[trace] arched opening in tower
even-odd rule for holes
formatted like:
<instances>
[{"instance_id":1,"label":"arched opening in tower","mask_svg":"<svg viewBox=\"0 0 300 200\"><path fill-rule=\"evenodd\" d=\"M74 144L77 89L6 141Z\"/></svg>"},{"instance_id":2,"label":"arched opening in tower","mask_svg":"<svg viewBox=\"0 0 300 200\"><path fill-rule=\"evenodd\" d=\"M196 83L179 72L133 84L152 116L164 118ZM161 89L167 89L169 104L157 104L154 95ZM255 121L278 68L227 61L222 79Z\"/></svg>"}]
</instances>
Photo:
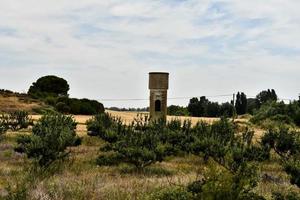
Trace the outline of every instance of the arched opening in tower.
<instances>
[{"instance_id":1,"label":"arched opening in tower","mask_svg":"<svg viewBox=\"0 0 300 200\"><path fill-rule=\"evenodd\" d=\"M155 112L161 112L161 101L160 100L156 100L155 103Z\"/></svg>"}]
</instances>

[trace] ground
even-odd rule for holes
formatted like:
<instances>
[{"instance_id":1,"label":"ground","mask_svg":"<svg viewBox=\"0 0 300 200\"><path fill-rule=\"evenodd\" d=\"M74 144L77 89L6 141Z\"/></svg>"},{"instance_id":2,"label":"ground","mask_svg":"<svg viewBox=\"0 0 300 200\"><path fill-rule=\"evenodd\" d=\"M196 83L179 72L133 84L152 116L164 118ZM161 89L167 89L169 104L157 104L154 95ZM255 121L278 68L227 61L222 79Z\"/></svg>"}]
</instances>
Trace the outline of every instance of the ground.
<instances>
[{"instance_id":1,"label":"ground","mask_svg":"<svg viewBox=\"0 0 300 200\"><path fill-rule=\"evenodd\" d=\"M74 116L78 123L77 132L83 139L83 145L71 148L71 152L69 160L65 162L64 167L52 177L36 183L36 187L30 191L31 199L118 199L144 199L148 197L159 189L174 186L183 186L197 179L197 177L201 176L205 168L202 160L198 157L190 155L169 158L164 162L155 164L142 173L135 172L131 166L124 164L118 166L100 167L95 164L95 160L100 153L99 148L104 144L98 137L88 137L84 123L92 116ZM8 132L0 143L0 198L8 192L7 184L13 189L19 181L20 184L28 169L28 159L23 155L14 152L13 148L16 143L16 135L24 133L29 133L31 130L23 130L20 132ZM261 194L270 199L272 192L298 191L298 189L289 183L287 174L283 172L277 157L273 156L271 160L263 163L260 167L260 182L256 189L257 193ZM121 112L107 111L112 115L120 117L128 123L135 117L137 113L129 112ZM203 120L211 122L219 119L213 118L194 118L180 117L180 119L191 119L194 125L198 120ZM256 134L258 138L263 131L256 128ZM241 124L247 123L247 119L237 119ZM33 119L37 119L41 116L33 115Z\"/></svg>"}]
</instances>

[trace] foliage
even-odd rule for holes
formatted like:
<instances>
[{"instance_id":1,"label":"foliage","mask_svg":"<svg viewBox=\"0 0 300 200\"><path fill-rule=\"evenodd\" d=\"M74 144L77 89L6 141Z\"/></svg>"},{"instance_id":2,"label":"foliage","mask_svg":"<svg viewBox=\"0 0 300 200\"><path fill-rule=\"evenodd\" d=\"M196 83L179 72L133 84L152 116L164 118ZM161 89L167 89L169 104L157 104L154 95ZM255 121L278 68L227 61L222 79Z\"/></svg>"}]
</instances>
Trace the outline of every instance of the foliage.
<instances>
[{"instance_id":1,"label":"foliage","mask_svg":"<svg viewBox=\"0 0 300 200\"><path fill-rule=\"evenodd\" d=\"M275 101L275 103L278 99L277 95L274 89L269 89L267 90L261 91L256 97L256 102L258 106L259 107L265 103L269 101Z\"/></svg>"},{"instance_id":2,"label":"foliage","mask_svg":"<svg viewBox=\"0 0 300 200\"><path fill-rule=\"evenodd\" d=\"M275 192L274 194L273 192L272 198L275 200L299 200L300 198L299 194L293 193L293 192L286 194L285 195L277 192Z\"/></svg>"},{"instance_id":3,"label":"foliage","mask_svg":"<svg viewBox=\"0 0 300 200\"><path fill-rule=\"evenodd\" d=\"M188 109L185 107L178 106L174 105L170 105L172 106L169 106L167 111L168 113L168 115L177 116L186 116L190 113L188 113Z\"/></svg>"},{"instance_id":4,"label":"foliage","mask_svg":"<svg viewBox=\"0 0 300 200\"><path fill-rule=\"evenodd\" d=\"M7 122L6 123L6 118L3 114L0 118L0 138L1 136L1 135L5 133L8 129L9 128Z\"/></svg>"},{"instance_id":5,"label":"foliage","mask_svg":"<svg viewBox=\"0 0 300 200\"><path fill-rule=\"evenodd\" d=\"M246 114L247 110L247 99L246 95L242 92L243 93L238 92L236 98L235 108L238 115L241 115Z\"/></svg>"},{"instance_id":6,"label":"foliage","mask_svg":"<svg viewBox=\"0 0 300 200\"><path fill-rule=\"evenodd\" d=\"M29 117L28 112L24 111L15 111L8 114L2 114L0 117L0 134L5 132L9 129L13 131L17 131L21 129L26 128L30 125L34 124L33 123L32 119Z\"/></svg>"},{"instance_id":7,"label":"foliage","mask_svg":"<svg viewBox=\"0 0 300 200\"><path fill-rule=\"evenodd\" d=\"M277 129L271 129L266 132L262 138L262 144L271 148L281 157L282 161L282 163L286 172L290 175L290 182L300 187L300 156L299 158L300 152L300 133L296 131L292 131L285 127L281 127Z\"/></svg>"},{"instance_id":8,"label":"foliage","mask_svg":"<svg viewBox=\"0 0 300 200\"><path fill-rule=\"evenodd\" d=\"M217 166L213 165L209 167L208 172L204 173L204 177L202 180L193 182L187 186L189 192L193 193L195 199L209 199L218 200L216 199L233 200L237 199L242 200L250 199L257 200L263 200L264 198L250 191L256 186L257 180L257 173L255 165L249 165L245 164L240 166L240 168L234 173L230 173L223 169L218 168Z\"/></svg>"},{"instance_id":9,"label":"foliage","mask_svg":"<svg viewBox=\"0 0 300 200\"><path fill-rule=\"evenodd\" d=\"M98 101L86 99L80 99L64 97L60 97L56 99L55 106L56 110L62 113L70 114L74 114L93 115L98 113L102 113L104 112L104 108L103 104L99 103Z\"/></svg>"},{"instance_id":10,"label":"foliage","mask_svg":"<svg viewBox=\"0 0 300 200\"><path fill-rule=\"evenodd\" d=\"M63 159L67 157L68 153L66 150L68 146L73 146L80 143L80 139L76 135L75 131L76 127L76 123L72 117L61 115L46 115L41 118L33 128L31 136L23 136L18 139L19 146L18 149L23 149L29 158L33 158L40 166L44 166L46 167L56 160Z\"/></svg>"},{"instance_id":11,"label":"foliage","mask_svg":"<svg viewBox=\"0 0 300 200\"><path fill-rule=\"evenodd\" d=\"M150 122L147 116L143 118L144 117L137 118L132 124L128 125L123 124L120 119L113 118L105 113L95 116L91 121L90 119L87 123L88 130L91 136L92 135L98 136L102 139L108 143L104 149L108 151L112 151L116 153L122 162L133 164L139 171L145 167L154 163L163 161L165 157L169 155L170 151L169 146L164 138L164 130L163 126L164 122Z\"/></svg>"},{"instance_id":12,"label":"foliage","mask_svg":"<svg viewBox=\"0 0 300 200\"><path fill-rule=\"evenodd\" d=\"M268 120L274 121L279 123L283 123L292 125L297 124L295 125L300 125L300 106L298 102L290 102L292 103L286 105L282 102L269 101L261 106L260 109L255 112L253 117L250 121L256 124L261 124L266 120L270 119Z\"/></svg>"},{"instance_id":13,"label":"foliage","mask_svg":"<svg viewBox=\"0 0 300 200\"><path fill-rule=\"evenodd\" d=\"M170 187L172 188L168 188L160 190L153 194L150 199L157 200L194 200L195 198L193 194L185 189L186 188L178 187Z\"/></svg>"},{"instance_id":14,"label":"foliage","mask_svg":"<svg viewBox=\"0 0 300 200\"><path fill-rule=\"evenodd\" d=\"M214 117L227 116L231 116L233 115L234 107L233 108L232 104L228 103L221 104L221 105L216 102L211 102L203 96L199 98L201 99L195 98L190 99L190 101L187 108L191 116L200 117Z\"/></svg>"},{"instance_id":15,"label":"foliage","mask_svg":"<svg viewBox=\"0 0 300 200\"><path fill-rule=\"evenodd\" d=\"M35 82L31 85L28 91L28 95L35 98L44 98L50 96L67 96L68 94L69 89L69 85L65 79L55 76L48 75L50 76L45 76L40 78Z\"/></svg>"}]
</instances>

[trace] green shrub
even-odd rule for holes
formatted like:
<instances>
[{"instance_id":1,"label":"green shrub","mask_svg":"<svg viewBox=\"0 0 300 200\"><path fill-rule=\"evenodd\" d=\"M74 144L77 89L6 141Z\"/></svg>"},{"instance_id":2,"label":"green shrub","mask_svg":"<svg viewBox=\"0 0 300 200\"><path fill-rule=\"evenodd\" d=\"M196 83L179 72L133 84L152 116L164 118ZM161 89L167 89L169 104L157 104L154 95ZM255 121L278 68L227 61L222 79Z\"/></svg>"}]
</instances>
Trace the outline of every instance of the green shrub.
<instances>
[{"instance_id":1,"label":"green shrub","mask_svg":"<svg viewBox=\"0 0 300 200\"><path fill-rule=\"evenodd\" d=\"M252 165L245 164L239 167L235 173L231 173L225 169L221 169L213 163L204 174L204 179L200 180L190 183L187 187L188 192L192 193L195 199L209 199L216 200L220 199L225 200L246 200L250 199L257 200L263 200L264 198L252 192L257 183L257 177L256 167Z\"/></svg>"},{"instance_id":2,"label":"green shrub","mask_svg":"<svg viewBox=\"0 0 300 200\"><path fill-rule=\"evenodd\" d=\"M70 109L71 111L70 107L63 102L58 102L55 106L56 110L62 113L66 113L64 114L70 113Z\"/></svg>"},{"instance_id":3,"label":"green shrub","mask_svg":"<svg viewBox=\"0 0 300 200\"><path fill-rule=\"evenodd\" d=\"M122 158L119 154L113 153L109 153L111 154L100 155L97 159L96 161L97 165L102 166L109 166L118 165L122 159Z\"/></svg>"},{"instance_id":4,"label":"green shrub","mask_svg":"<svg viewBox=\"0 0 300 200\"><path fill-rule=\"evenodd\" d=\"M272 194L272 198L275 200L298 200L300 199L300 195L292 192L287 194L283 194L276 192L275 192Z\"/></svg>"},{"instance_id":5,"label":"green shrub","mask_svg":"<svg viewBox=\"0 0 300 200\"><path fill-rule=\"evenodd\" d=\"M281 157L283 165L285 170L290 176L290 182L300 187L300 156L299 158L300 152L300 133L296 131L292 131L285 127L281 127L278 129L271 129L266 132L262 138L262 144L271 148Z\"/></svg>"},{"instance_id":6,"label":"green shrub","mask_svg":"<svg viewBox=\"0 0 300 200\"><path fill-rule=\"evenodd\" d=\"M28 112L24 111L16 111L8 114L2 114L0 117L0 133L4 133L5 132L9 129L16 131L21 129L26 128L30 125L33 125L33 122L31 118L29 117Z\"/></svg>"},{"instance_id":7,"label":"green shrub","mask_svg":"<svg viewBox=\"0 0 300 200\"><path fill-rule=\"evenodd\" d=\"M291 184L295 184L296 185L300 188L300 160L291 160L287 162L284 167L286 172L290 175L290 180Z\"/></svg>"},{"instance_id":8,"label":"green shrub","mask_svg":"<svg viewBox=\"0 0 300 200\"><path fill-rule=\"evenodd\" d=\"M295 131L291 131L287 128L283 126L280 126L282 127L275 129L277 128L270 129L265 133L261 140L263 145L270 148L274 149L276 153L280 155L282 158L287 159L292 156L296 155L300 153L300 133Z\"/></svg>"},{"instance_id":9,"label":"green shrub","mask_svg":"<svg viewBox=\"0 0 300 200\"><path fill-rule=\"evenodd\" d=\"M10 129L14 131L21 130L19 129L27 128L28 126L33 124L33 122L31 118L29 117L28 112L24 111L14 111L16 112L9 113L8 118L8 124Z\"/></svg>"},{"instance_id":10,"label":"green shrub","mask_svg":"<svg viewBox=\"0 0 300 200\"><path fill-rule=\"evenodd\" d=\"M61 115L46 115L41 118L33 128L33 132L31 136L24 136L18 139L19 146L20 150L22 147L29 158L33 158L40 166L48 166L56 160L65 158L68 156L69 152L66 151L67 147L72 146L78 144L80 140L76 135L75 131L76 127L76 123L72 117Z\"/></svg>"},{"instance_id":11,"label":"green shrub","mask_svg":"<svg viewBox=\"0 0 300 200\"><path fill-rule=\"evenodd\" d=\"M1 117L0 115L0 139L2 134L3 135L9 128L7 123L6 116L2 115Z\"/></svg>"},{"instance_id":12,"label":"green shrub","mask_svg":"<svg viewBox=\"0 0 300 200\"><path fill-rule=\"evenodd\" d=\"M152 195L150 199L157 200L191 200L195 199L196 200L193 194L189 192L184 188L178 187L171 187L173 188L168 188L160 190L153 194Z\"/></svg>"},{"instance_id":13,"label":"green shrub","mask_svg":"<svg viewBox=\"0 0 300 200\"><path fill-rule=\"evenodd\" d=\"M281 123L292 125L300 125L300 106L298 102L294 102L287 104L283 102L270 101L265 103L260 107L260 109L255 112L253 117L250 122L261 125L264 121L269 120Z\"/></svg>"},{"instance_id":14,"label":"green shrub","mask_svg":"<svg viewBox=\"0 0 300 200\"><path fill-rule=\"evenodd\" d=\"M104 112L104 108L103 104L99 103L98 101L86 99L80 99L64 97L60 97L56 99L56 107L57 111L64 113L74 114L93 115Z\"/></svg>"}]
</instances>

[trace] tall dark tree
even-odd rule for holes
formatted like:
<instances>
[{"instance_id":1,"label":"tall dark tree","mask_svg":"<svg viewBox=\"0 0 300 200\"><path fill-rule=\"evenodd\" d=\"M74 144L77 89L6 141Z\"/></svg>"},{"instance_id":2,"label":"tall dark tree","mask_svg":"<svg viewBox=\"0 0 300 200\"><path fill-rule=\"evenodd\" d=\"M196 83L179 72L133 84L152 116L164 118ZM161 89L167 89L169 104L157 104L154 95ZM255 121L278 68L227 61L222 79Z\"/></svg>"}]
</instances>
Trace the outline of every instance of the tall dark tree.
<instances>
[{"instance_id":1,"label":"tall dark tree","mask_svg":"<svg viewBox=\"0 0 300 200\"><path fill-rule=\"evenodd\" d=\"M28 93L30 96L35 97L57 96L67 96L68 94L69 89L69 85L65 79L56 76L48 75L50 76L45 76L40 78L30 86Z\"/></svg>"},{"instance_id":2,"label":"tall dark tree","mask_svg":"<svg viewBox=\"0 0 300 200\"><path fill-rule=\"evenodd\" d=\"M247 99L246 95L242 92L240 92L242 93L238 92L235 105L236 111L238 115L241 115L246 113L247 109Z\"/></svg>"},{"instance_id":3,"label":"tall dark tree","mask_svg":"<svg viewBox=\"0 0 300 200\"><path fill-rule=\"evenodd\" d=\"M199 99L195 97L191 99L190 100L190 101L188 105L188 112L193 116L199 116Z\"/></svg>"}]
</instances>

